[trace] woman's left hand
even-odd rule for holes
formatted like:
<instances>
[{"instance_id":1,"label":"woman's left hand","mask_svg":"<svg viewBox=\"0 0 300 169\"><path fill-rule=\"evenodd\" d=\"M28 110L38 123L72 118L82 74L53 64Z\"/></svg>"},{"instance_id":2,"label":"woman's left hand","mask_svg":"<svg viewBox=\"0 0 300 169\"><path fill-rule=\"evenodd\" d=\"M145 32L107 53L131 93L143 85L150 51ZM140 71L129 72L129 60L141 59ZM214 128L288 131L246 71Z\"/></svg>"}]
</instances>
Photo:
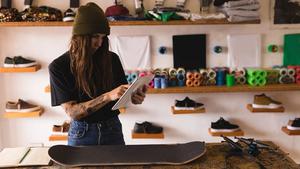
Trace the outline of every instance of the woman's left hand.
<instances>
[{"instance_id":1,"label":"woman's left hand","mask_svg":"<svg viewBox=\"0 0 300 169\"><path fill-rule=\"evenodd\" d=\"M133 104L140 104L144 101L145 95L146 92L148 87L145 85L144 86L137 89L137 91L132 94L131 100Z\"/></svg>"}]
</instances>

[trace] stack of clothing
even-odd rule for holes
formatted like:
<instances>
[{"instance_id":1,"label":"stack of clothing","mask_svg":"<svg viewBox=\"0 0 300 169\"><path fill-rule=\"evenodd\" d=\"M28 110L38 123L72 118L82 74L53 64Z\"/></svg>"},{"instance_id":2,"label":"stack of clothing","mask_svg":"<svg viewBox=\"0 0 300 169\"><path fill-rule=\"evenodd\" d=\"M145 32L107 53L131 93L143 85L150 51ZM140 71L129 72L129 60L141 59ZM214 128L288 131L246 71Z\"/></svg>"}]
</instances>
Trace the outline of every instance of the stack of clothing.
<instances>
[{"instance_id":1,"label":"stack of clothing","mask_svg":"<svg viewBox=\"0 0 300 169\"><path fill-rule=\"evenodd\" d=\"M249 21L258 20L260 19L260 15L259 11L260 7L259 0L220 0L218 1L216 0L214 3L215 6L219 7L219 10L225 13L228 17L228 21L231 22L238 22Z\"/></svg>"}]
</instances>

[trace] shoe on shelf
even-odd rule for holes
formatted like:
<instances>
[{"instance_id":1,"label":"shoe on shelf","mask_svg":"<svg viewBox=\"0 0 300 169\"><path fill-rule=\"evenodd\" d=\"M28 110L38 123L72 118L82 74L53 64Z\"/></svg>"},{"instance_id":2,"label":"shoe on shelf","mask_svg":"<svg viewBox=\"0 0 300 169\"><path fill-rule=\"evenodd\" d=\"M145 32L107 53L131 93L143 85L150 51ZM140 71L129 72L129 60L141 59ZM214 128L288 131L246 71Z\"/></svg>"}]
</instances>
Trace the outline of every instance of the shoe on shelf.
<instances>
[{"instance_id":1,"label":"shoe on shelf","mask_svg":"<svg viewBox=\"0 0 300 169\"><path fill-rule=\"evenodd\" d=\"M70 127L70 122L68 121L64 121L64 123L62 125L62 132L68 132Z\"/></svg>"},{"instance_id":2,"label":"shoe on shelf","mask_svg":"<svg viewBox=\"0 0 300 169\"><path fill-rule=\"evenodd\" d=\"M31 104L20 99L16 102L9 101L6 103L6 107L5 111L8 112L21 112L19 113L31 112L36 111L41 109L41 107L33 104Z\"/></svg>"},{"instance_id":3,"label":"shoe on shelf","mask_svg":"<svg viewBox=\"0 0 300 169\"><path fill-rule=\"evenodd\" d=\"M292 130L300 130L300 118L295 118L294 120L290 122L287 126L287 129Z\"/></svg>"},{"instance_id":4,"label":"shoe on shelf","mask_svg":"<svg viewBox=\"0 0 300 169\"><path fill-rule=\"evenodd\" d=\"M10 57L6 57L4 61L4 67L28 67L32 66L37 65L37 62L33 60L27 59L21 56L16 56L12 58Z\"/></svg>"},{"instance_id":5,"label":"shoe on shelf","mask_svg":"<svg viewBox=\"0 0 300 169\"><path fill-rule=\"evenodd\" d=\"M222 116L218 121L214 122L211 122L211 130L209 131L214 132L232 132L240 130L239 126L234 124L232 124L224 119Z\"/></svg>"},{"instance_id":6,"label":"shoe on shelf","mask_svg":"<svg viewBox=\"0 0 300 169\"><path fill-rule=\"evenodd\" d=\"M282 103L278 101L276 101L269 97L264 94L260 94L262 95L255 95L254 98L254 103L252 105L253 108L259 108L276 109L282 107Z\"/></svg>"},{"instance_id":7,"label":"shoe on shelf","mask_svg":"<svg viewBox=\"0 0 300 169\"><path fill-rule=\"evenodd\" d=\"M70 8L68 9L64 12L64 14L63 21L66 22L70 22L74 21L76 13Z\"/></svg>"},{"instance_id":8,"label":"shoe on shelf","mask_svg":"<svg viewBox=\"0 0 300 169\"><path fill-rule=\"evenodd\" d=\"M175 100L175 105L174 109L177 110L189 110L200 109L204 107L204 104L196 102L195 101L190 99L189 97L185 97L185 99L181 100Z\"/></svg>"},{"instance_id":9,"label":"shoe on shelf","mask_svg":"<svg viewBox=\"0 0 300 169\"><path fill-rule=\"evenodd\" d=\"M62 131L62 126L60 125L53 125L52 130L52 132L57 133L63 132Z\"/></svg>"},{"instance_id":10,"label":"shoe on shelf","mask_svg":"<svg viewBox=\"0 0 300 169\"><path fill-rule=\"evenodd\" d=\"M134 133L138 133L153 134L162 133L163 129L162 127L155 125L149 122L146 121L142 123L135 123L133 131Z\"/></svg>"},{"instance_id":11,"label":"shoe on shelf","mask_svg":"<svg viewBox=\"0 0 300 169\"><path fill-rule=\"evenodd\" d=\"M53 133L62 134L68 133L70 126L70 122L68 121L63 121L65 122L61 125L53 125L52 130Z\"/></svg>"}]
</instances>

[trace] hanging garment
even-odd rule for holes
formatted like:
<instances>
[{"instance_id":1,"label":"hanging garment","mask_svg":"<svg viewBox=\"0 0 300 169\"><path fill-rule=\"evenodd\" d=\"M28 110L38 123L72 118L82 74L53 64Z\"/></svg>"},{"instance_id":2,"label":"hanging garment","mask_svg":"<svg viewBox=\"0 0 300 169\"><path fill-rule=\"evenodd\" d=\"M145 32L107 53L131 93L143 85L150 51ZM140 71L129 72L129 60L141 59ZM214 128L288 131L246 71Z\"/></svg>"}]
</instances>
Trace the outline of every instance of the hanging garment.
<instances>
[{"instance_id":1,"label":"hanging garment","mask_svg":"<svg viewBox=\"0 0 300 169\"><path fill-rule=\"evenodd\" d=\"M284 35L284 43L283 60L283 65L287 66L288 65L300 65L300 55L299 57L300 49L300 34L288 34Z\"/></svg>"},{"instance_id":2,"label":"hanging garment","mask_svg":"<svg viewBox=\"0 0 300 169\"><path fill-rule=\"evenodd\" d=\"M121 61L124 69L126 70L139 69L147 69L151 68L151 63L150 56L151 58L150 49L150 37L148 36L118 36L116 37L111 39L111 43L110 46L112 51L119 55Z\"/></svg>"},{"instance_id":3,"label":"hanging garment","mask_svg":"<svg viewBox=\"0 0 300 169\"><path fill-rule=\"evenodd\" d=\"M261 36L258 34L246 34L244 35L228 35L227 39L228 43L228 67L234 67L232 68L241 67L261 67Z\"/></svg>"}]
</instances>

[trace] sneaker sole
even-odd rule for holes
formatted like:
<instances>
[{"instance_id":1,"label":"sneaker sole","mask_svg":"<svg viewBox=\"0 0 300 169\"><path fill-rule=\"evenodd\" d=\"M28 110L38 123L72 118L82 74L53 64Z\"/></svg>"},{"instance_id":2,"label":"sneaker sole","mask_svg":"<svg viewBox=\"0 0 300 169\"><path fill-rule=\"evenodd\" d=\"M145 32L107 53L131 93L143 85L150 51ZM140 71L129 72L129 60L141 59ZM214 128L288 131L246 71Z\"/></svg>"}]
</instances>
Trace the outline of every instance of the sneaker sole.
<instances>
[{"instance_id":1,"label":"sneaker sole","mask_svg":"<svg viewBox=\"0 0 300 169\"><path fill-rule=\"evenodd\" d=\"M288 125L287 124L287 129L292 130L300 130L300 127L295 127Z\"/></svg>"},{"instance_id":2,"label":"sneaker sole","mask_svg":"<svg viewBox=\"0 0 300 169\"><path fill-rule=\"evenodd\" d=\"M63 22L69 22L74 21L75 18L73 17L64 17L63 20Z\"/></svg>"},{"instance_id":3,"label":"sneaker sole","mask_svg":"<svg viewBox=\"0 0 300 169\"><path fill-rule=\"evenodd\" d=\"M282 107L282 105L271 104L267 105L252 104L252 107L255 108L261 108L272 109L276 109Z\"/></svg>"},{"instance_id":4,"label":"sneaker sole","mask_svg":"<svg viewBox=\"0 0 300 169\"><path fill-rule=\"evenodd\" d=\"M234 129L215 129L211 128L210 131L214 133L222 132L226 133L238 131L240 130L240 128Z\"/></svg>"},{"instance_id":5,"label":"sneaker sole","mask_svg":"<svg viewBox=\"0 0 300 169\"><path fill-rule=\"evenodd\" d=\"M37 107L26 109L5 109L6 112L13 112L22 113L31 112L35 111L40 110L40 106L37 106Z\"/></svg>"},{"instance_id":6,"label":"sneaker sole","mask_svg":"<svg viewBox=\"0 0 300 169\"><path fill-rule=\"evenodd\" d=\"M37 62L32 62L34 63L20 64L4 64L4 67L11 68L18 68L29 67L37 65Z\"/></svg>"}]
</instances>

